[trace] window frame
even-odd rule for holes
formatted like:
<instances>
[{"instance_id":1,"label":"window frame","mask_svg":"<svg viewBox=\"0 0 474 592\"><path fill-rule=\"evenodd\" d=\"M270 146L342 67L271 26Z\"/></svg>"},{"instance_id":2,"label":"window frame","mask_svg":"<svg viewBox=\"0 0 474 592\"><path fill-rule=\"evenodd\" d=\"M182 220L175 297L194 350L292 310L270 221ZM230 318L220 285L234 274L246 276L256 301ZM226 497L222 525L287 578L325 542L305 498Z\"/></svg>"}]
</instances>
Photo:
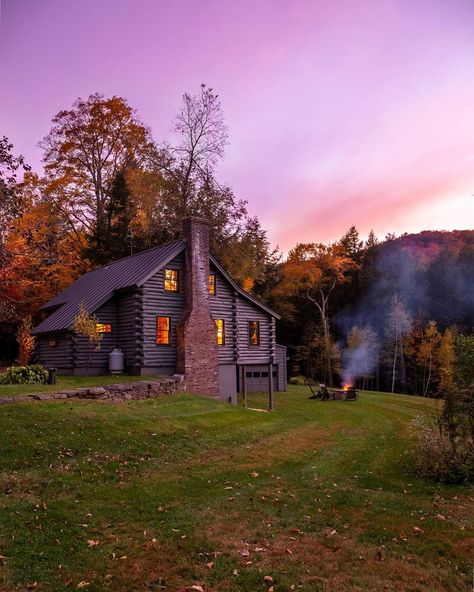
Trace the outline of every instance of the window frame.
<instances>
[{"instance_id":1,"label":"window frame","mask_svg":"<svg viewBox=\"0 0 474 592\"><path fill-rule=\"evenodd\" d=\"M168 347L172 345L172 320L170 316L166 315L156 315L155 320L155 328L156 332L155 339L155 346L161 346ZM167 319L168 327L166 331L168 335L168 342L158 342L159 330L159 319Z\"/></svg>"},{"instance_id":2,"label":"window frame","mask_svg":"<svg viewBox=\"0 0 474 592\"><path fill-rule=\"evenodd\" d=\"M215 272L210 272L208 278L208 289L209 295L214 296L218 295L217 294L217 277ZM211 277L213 277L213 291L211 291Z\"/></svg>"},{"instance_id":3,"label":"window frame","mask_svg":"<svg viewBox=\"0 0 474 592\"><path fill-rule=\"evenodd\" d=\"M174 268L164 268L164 292L179 293L180 289L180 274L178 269ZM176 279L167 278L167 272L171 272L176 274ZM167 286L167 282L172 282L168 285L176 284L176 289L168 288Z\"/></svg>"},{"instance_id":4,"label":"window frame","mask_svg":"<svg viewBox=\"0 0 474 592\"><path fill-rule=\"evenodd\" d=\"M248 323L248 341L249 347L260 347L261 341L260 325L260 321L258 320L249 320ZM252 343L251 334L251 326L254 322L256 324L257 332L256 331L257 339L257 343Z\"/></svg>"},{"instance_id":5,"label":"window frame","mask_svg":"<svg viewBox=\"0 0 474 592\"><path fill-rule=\"evenodd\" d=\"M218 346L225 346L226 335L225 326L225 319L214 319L214 321L216 328L216 342ZM223 342L219 343L219 330L218 323L222 323L222 341Z\"/></svg>"},{"instance_id":6,"label":"window frame","mask_svg":"<svg viewBox=\"0 0 474 592\"><path fill-rule=\"evenodd\" d=\"M113 332L112 323L108 323L98 322L95 325L95 327L96 333L101 334L110 334Z\"/></svg>"}]
</instances>

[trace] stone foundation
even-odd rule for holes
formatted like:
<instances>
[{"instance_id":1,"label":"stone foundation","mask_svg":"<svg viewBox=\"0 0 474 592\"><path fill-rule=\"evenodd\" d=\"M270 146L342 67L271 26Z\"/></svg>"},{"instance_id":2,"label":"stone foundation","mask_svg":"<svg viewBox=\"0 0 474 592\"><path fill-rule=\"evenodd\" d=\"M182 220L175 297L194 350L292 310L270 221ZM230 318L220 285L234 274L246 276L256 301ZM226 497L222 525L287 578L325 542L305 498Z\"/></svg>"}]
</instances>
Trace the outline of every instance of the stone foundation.
<instances>
[{"instance_id":1,"label":"stone foundation","mask_svg":"<svg viewBox=\"0 0 474 592\"><path fill-rule=\"evenodd\" d=\"M0 397L0 404L21 402L42 401L72 399L87 399L106 400L114 402L128 400L141 400L151 398L155 398L166 395L171 395L184 388L184 384L183 377L178 375L168 379L162 379L154 381L140 381L131 383L119 384L111 384L98 387L90 387L67 390L51 393L35 393L24 395Z\"/></svg>"}]
</instances>

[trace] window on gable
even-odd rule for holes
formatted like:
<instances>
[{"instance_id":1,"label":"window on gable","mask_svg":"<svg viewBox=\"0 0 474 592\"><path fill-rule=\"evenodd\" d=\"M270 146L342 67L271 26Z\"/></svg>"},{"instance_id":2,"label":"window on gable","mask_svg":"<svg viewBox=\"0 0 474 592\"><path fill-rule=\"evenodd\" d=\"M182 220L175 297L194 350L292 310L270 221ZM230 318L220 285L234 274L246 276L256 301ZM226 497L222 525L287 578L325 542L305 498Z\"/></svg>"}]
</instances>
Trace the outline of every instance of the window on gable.
<instances>
[{"instance_id":1,"label":"window on gable","mask_svg":"<svg viewBox=\"0 0 474 592\"><path fill-rule=\"evenodd\" d=\"M211 295L215 295L216 293L216 274L214 273L210 273L209 276L209 294Z\"/></svg>"},{"instance_id":2,"label":"window on gable","mask_svg":"<svg viewBox=\"0 0 474 592\"><path fill-rule=\"evenodd\" d=\"M112 325L109 323L96 323L96 332L99 333L111 333L112 331Z\"/></svg>"},{"instance_id":3,"label":"window on gable","mask_svg":"<svg viewBox=\"0 0 474 592\"><path fill-rule=\"evenodd\" d=\"M248 327L249 339L249 345L254 346L259 346L260 344L260 322L258 321L249 321Z\"/></svg>"},{"instance_id":4,"label":"window on gable","mask_svg":"<svg viewBox=\"0 0 474 592\"><path fill-rule=\"evenodd\" d=\"M215 319L216 331L216 335L217 345L225 345L225 324L223 319Z\"/></svg>"},{"instance_id":5,"label":"window on gable","mask_svg":"<svg viewBox=\"0 0 474 592\"><path fill-rule=\"evenodd\" d=\"M159 345L171 345L171 318L166 316L157 316L156 319L156 343Z\"/></svg>"},{"instance_id":6,"label":"window on gable","mask_svg":"<svg viewBox=\"0 0 474 592\"><path fill-rule=\"evenodd\" d=\"M164 286L166 291L179 292L179 275L178 270L174 269L165 269L165 282Z\"/></svg>"}]
</instances>

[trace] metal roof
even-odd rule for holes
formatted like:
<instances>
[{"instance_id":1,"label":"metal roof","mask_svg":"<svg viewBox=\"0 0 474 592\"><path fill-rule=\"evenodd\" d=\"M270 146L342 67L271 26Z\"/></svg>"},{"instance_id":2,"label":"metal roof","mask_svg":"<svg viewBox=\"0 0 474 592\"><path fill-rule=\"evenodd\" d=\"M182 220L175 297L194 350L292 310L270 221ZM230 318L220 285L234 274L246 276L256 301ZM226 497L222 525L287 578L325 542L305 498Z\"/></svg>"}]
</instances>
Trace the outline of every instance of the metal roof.
<instances>
[{"instance_id":1,"label":"metal roof","mask_svg":"<svg viewBox=\"0 0 474 592\"><path fill-rule=\"evenodd\" d=\"M77 314L80 305L82 302L88 312L92 313L113 296L116 290L141 286L152 275L182 251L185 247L185 241L182 239L127 257L91 271L84 275L58 295L45 304L42 308L49 309L57 306L61 306L32 330L32 334L36 334L67 330L71 328L74 318Z\"/></svg>"},{"instance_id":2,"label":"metal roof","mask_svg":"<svg viewBox=\"0 0 474 592\"><path fill-rule=\"evenodd\" d=\"M54 312L32 330L32 334L50 333L70 329L78 312L80 304L84 304L88 313L92 313L113 296L115 291L129 288L140 287L153 275L171 260L184 250L186 244L185 240L181 239L176 241L138 253L114 262L86 273L70 286L46 303L41 309L46 310L58 307ZM280 316L242 289L223 268L211 254L210 259L217 268L238 293L279 320Z\"/></svg>"}]
</instances>

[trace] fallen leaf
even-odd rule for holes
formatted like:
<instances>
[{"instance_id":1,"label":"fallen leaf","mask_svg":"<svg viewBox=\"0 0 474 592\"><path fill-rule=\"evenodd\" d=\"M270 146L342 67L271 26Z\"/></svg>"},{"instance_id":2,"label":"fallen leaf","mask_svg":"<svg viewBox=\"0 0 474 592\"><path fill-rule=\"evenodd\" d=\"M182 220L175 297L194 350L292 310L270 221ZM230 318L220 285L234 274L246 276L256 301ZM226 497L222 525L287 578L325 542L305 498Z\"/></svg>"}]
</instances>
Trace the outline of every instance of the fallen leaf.
<instances>
[{"instance_id":1,"label":"fallen leaf","mask_svg":"<svg viewBox=\"0 0 474 592\"><path fill-rule=\"evenodd\" d=\"M239 574L238 570L236 569L235 568L232 572L232 573L234 576L238 576Z\"/></svg>"},{"instance_id":2,"label":"fallen leaf","mask_svg":"<svg viewBox=\"0 0 474 592\"><path fill-rule=\"evenodd\" d=\"M250 553L248 549L243 549L239 551L239 554L244 557L249 557L250 555Z\"/></svg>"},{"instance_id":3,"label":"fallen leaf","mask_svg":"<svg viewBox=\"0 0 474 592\"><path fill-rule=\"evenodd\" d=\"M413 527L414 532L421 533L425 532L424 531L424 530L420 528L415 526L416 527Z\"/></svg>"},{"instance_id":4,"label":"fallen leaf","mask_svg":"<svg viewBox=\"0 0 474 592\"><path fill-rule=\"evenodd\" d=\"M78 583L77 588L78 589L80 589L88 587L90 584L90 582L86 581L82 581Z\"/></svg>"},{"instance_id":5,"label":"fallen leaf","mask_svg":"<svg viewBox=\"0 0 474 592\"><path fill-rule=\"evenodd\" d=\"M288 548L286 548L285 552L288 554L292 555L292 551Z\"/></svg>"},{"instance_id":6,"label":"fallen leaf","mask_svg":"<svg viewBox=\"0 0 474 592\"><path fill-rule=\"evenodd\" d=\"M206 564L206 566L208 569L212 569L214 564L214 562L210 562Z\"/></svg>"},{"instance_id":7,"label":"fallen leaf","mask_svg":"<svg viewBox=\"0 0 474 592\"><path fill-rule=\"evenodd\" d=\"M436 518L439 520L444 521L446 520L446 517L444 515L438 514L437 514Z\"/></svg>"},{"instance_id":8,"label":"fallen leaf","mask_svg":"<svg viewBox=\"0 0 474 592\"><path fill-rule=\"evenodd\" d=\"M251 476L251 477L255 478L259 476L259 473L255 471L252 471Z\"/></svg>"},{"instance_id":9,"label":"fallen leaf","mask_svg":"<svg viewBox=\"0 0 474 592\"><path fill-rule=\"evenodd\" d=\"M88 540L87 542L87 546L89 547L93 547L99 545L99 541L97 540Z\"/></svg>"},{"instance_id":10,"label":"fallen leaf","mask_svg":"<svg viewBox=\"0 0 474 592\"><path fill-rule=\"evenodd\" d=\"M273 577L269 575L265 575L264 577L264 581L267 582L273 582Z\"/></svg>"},{"instance_id":11,"label":"fallen leaf","mask_svg":"<svg viewBox=\"0 0 474 592\"><path fill-rule=\"evenodd\" d=\"M193 585L185 589L188 591L191 592L204 592L202 586L198 585Z\"/></svg>"}]
</instances>

